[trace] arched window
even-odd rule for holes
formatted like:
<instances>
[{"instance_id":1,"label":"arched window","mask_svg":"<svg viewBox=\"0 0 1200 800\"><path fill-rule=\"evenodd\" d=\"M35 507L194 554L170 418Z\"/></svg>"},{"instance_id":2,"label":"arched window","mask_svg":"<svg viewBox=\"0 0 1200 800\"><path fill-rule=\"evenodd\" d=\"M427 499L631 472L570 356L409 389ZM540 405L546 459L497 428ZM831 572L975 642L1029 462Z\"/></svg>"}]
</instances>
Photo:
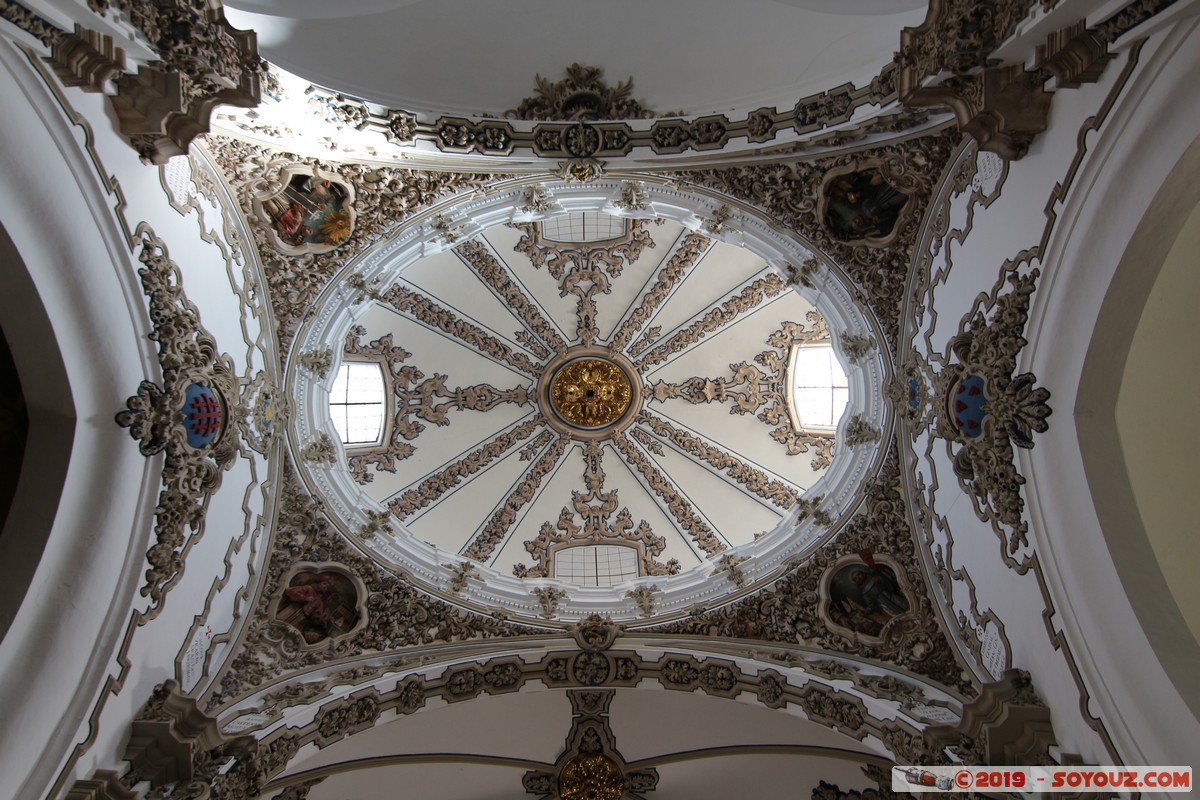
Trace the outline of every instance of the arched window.
<instances>
[{"instance_id":1,"label":"arched window","mask_svg":"<svg viewBox=\"0 0 1200 800\"><path fill-rule=\"evenodd\" d=\"M381 367L376 363L348 363L341 366L330 393L330 408L335 428L343 443L347 445L375 444L380 440L385 413L384 402L384 382Z\"/></svg>"},{"instance_id":2,"label":"arched window","mask_svg":"<svg viewBox=\"0 0 1200 800\"><path fill-rule=\"evenodd\" d=\"M565 548L553 554L554 578L585 587L609 587L639 575L638 550L632 547L605 545L587 545Z\"/></svg>"},{"instance_id":3,"label":"arched window","mask_svg":"<svg viewBox=\"0 0 1200 800\"><path fill-rule=\"evenodd\" d=\"M828 343L797 347L793 363L792 402L799 426L806 430L835 430L848 402L848 384L847 377Z\"/></svg>"}]
</instances>

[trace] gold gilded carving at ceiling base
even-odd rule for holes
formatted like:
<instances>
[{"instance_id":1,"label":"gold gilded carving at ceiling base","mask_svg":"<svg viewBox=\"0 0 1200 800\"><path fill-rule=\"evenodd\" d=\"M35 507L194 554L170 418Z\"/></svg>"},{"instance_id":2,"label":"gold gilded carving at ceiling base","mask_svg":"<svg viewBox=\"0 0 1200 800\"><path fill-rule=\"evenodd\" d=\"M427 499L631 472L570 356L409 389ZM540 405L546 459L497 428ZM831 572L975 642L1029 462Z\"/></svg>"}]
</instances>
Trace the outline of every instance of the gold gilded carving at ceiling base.
<instances>
[{"instance_id":1,"label":"gold gilded carving at ceiling base","mask_svg":"<svg viewBox=\"0 0 1200 800\"><path fill-rule=\"evenodd\" d=\"M619 800L623 797L625 782L621 771L613 761L600 753L582 753L564 765L559 777L559 794L563 800Z\"/></svg>"}]
</instances>

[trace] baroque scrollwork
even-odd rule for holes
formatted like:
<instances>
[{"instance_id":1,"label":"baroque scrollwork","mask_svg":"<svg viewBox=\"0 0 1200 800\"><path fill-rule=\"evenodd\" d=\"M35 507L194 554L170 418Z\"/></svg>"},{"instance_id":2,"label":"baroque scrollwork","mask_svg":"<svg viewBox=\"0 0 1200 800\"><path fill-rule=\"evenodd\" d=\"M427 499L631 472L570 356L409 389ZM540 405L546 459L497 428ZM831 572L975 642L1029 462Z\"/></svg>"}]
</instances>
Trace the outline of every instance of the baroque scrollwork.
<instances>
[{"instance_id":1,"label":"baroque scrollwork","mask_svg":"<svg viewBox=\"0 0 1200 800\"><path fill-rule=\"evenodd\" d=\"M614 692L609 690L573 690L567 693L572 705L572 722L564 749L550 770L532 770L524 774L522 782L527 793L539 796L540 800L621 800L626 797L642 798L642 792L653 791L657 785L658 773L654 768L630 769L618 750L609 722L608 714Z\"/></svg>"},{"instance_id":2,"label":"baroque scrollwork","mask_svg":"<svg viewBox=\"0 0 1200 800\"><path fill-rule=\"evenodd\" d=\"M565 69L566 77L553 83L539 75L535 76L535 94L526 98L514 109L506 113L507 118L522 120L621 120L654 117L655 113L632 97L633 83L632 78L611 87L604 81L602 68L573 63Z\"/></svg>"},{"instance_id":3,"label":"baroque scrollwork","mask_svg":"<svg viewBox=\"0 0 1200 800\"><path fill-rule=\"evenodd\" d=\"M651 398L660 404L673 399L683 399L693 404L706 403L730 403L730 414L753 414L766 425L777 426L770 433L771 438L785 446L789 456L808 452L811 447L816 453L811 465L815 471L831 464L835 439L829 435L812 433L800 426L790 410L790 364L793 347L829 341L829 331L823 318L814 310L807 314L807 324L784 322L782 328L771 335L767 342L773 349L762 352L754 358L757 366L744 362L729 365L733 373L732 379L693 377L681 382L658 381L651 388ZM647 413L642 416L653 427L652 417ZM750 473L740 469L741 474L750 478ZM703 452L692 446L698 456ZM790 505L796 501L792 492Z\"/></svg>"},{"instance_id":4,"label":"baroque scrollwork","mask_svg":"<svg viewBox=\"0 0 1200 800\"><path fill-rule=\"evenodd\" d=\"M670 441L690 456L724 472L750 492L769 501L781 509L790 509L798 500L798 492L782 481L770 478L762 470L756 469L722 448L705 441L693 434L673 425L649 411L642 411L636 421L663 439ZM647 447L657 444L645 431L638 429L631 432L631 436Z\"/></svg>"},{"instance_id":5,"label":"baroque scrollwork","mask_svg":"<svg viewBox=\"0 0 1200 800\"><path fill-rule=\"evenodd\" d=\"M666 575L678 573L680 566L674 558L664 564L656 560L666 547L666 540L653 532L645 520L640 521L635 528L631 514L627 508L618 509L619 500L616 489L604 490L605 475L602 465L602 447L595 441L588 441L584 447L584 481L587 493L573 491L571 508L564 507L556 523L544 522L535 539L525 542L525 547L535 562L533 568L517 563L513 573L520 578L550 577L555 552L574 545L586 544L627 543L637 550L641 575ZM575 522L577 516L583 524Z\"/></svg>"},{"instance_id":6,"label":"baroque scrollwork","mask_svg":"<svg viewBox=\"0 0 1200 800\"><path fill-rule=\"evenodd\" d=\"M536 222L513 224L524 233L514 249L526 255L535 268L544 268L558 282L561 296L574 295L577 299L577 319L576 336L586 347L594 344L598 335L596 298L611 291L610 281L619 277L625 267L638 259L644 249L656 245L642 220L627 220L624 233L608 240L583 244L556 241L545 236L542 223Z\"/></svg>"},{"instance_id":7,"label":"baroque scrollwork","mask_svg":"<svg viewBox=\"0 0 1200 800\"><path fill-rule=\"evenodd\" d=\"M1033 448L1034 434L1047 431L1050 391L1036 385L1036 377L1030 373L1016 374L1016 356L1026 343L1022 334L1027 321L1031 297L1041 271L1033 269L1024 274L1008 272L990 294L981 296L960 324L959 333L949 341L943 370L936 375L935 413L937 434L946 440L960 485L974 501L976 513L984 521L990 521L1005 538L1010 556L1027 544L1028 523L1022 518L1024 506L1020 488L1025 481L1016 468L1014 448Z\"/></svg>"},{"instance_id":8,"label":"baroque scrollwork","mask_svg":"<svg viewBox=\"0 0 1200 800\"><path fill-rule=\"evenodd\" d=\"M116 17L101 24L111 30L113 23L133 30L147 41L156 58L129 73L122 49L115 47L111 36L78 25L71 33L14 2L6 2L0 10L4 17L30 32L51 49L50 63L67 85L78 86L88 91L105 91L110 81L116 88L107 90L118 128L145 161L161 165L173 156L186 154L195 136L208 131L211 114L219 104L251 109L259 103L266 64L259 58L254 31L233 29L219 3L162 2L149 4L126 0L108 0L88 4L99 17Z\"/></svg>"},{"instance_id":9,"label":"baroque scrollwork","mask_svg":"<svg viewBox=\"0 0 1200 800\"><path fill-rule=\"evenodd\" d=\"M486 467L546 424L540 414L500 434L459 460L424 479L419 486L405 490L402 494L388 502L388 507L392 514L402 520L424 507L436 501L443 495L452 490L472 475ZM542 431L520 454L522 462L529 460L554 437L547 431ZM524 457L529 451L529 458Z\"/></svg>"},{"instance_id":10,"label":"baroque scrollwork","mask_svg":"<svg viewBox=\"0 0 1200 800\"><path fill-rule=\"evenodd\" d=\"M535 497L542 481L557 465L567 452L569 441L565 436L559 436L527 471L521 481L492 515L471 544L463 553L466 557L481 561L486 561L517 519L518 512Z\"/></svg>"},{"instance_id":11,"label":"baroque scrollwork","mask_svg":"<svg viewBox=\"0 0 1200 800\"><path fill-rule=\"evenodd\" d=\"M415 212L445 196L474 190L499 176L443 173L369 166L355 163L332 165L304 159L236 139L209 134L202 145L226 175L249 222L263 266L273 315L278 327L281 351L286 353L289 342L318 293L328 284L337 270ZM279 184L283 170L302 162L324 174L334 175L354 190L356 217L353 232L335 251L291 256L277 251L269 226L254 213L253 199Z\"/></svg>"},{"instance_id":12,"label":"baroque scrollwork","mask_svg":"<svg viewBox=\"0 0 1200 800\"><path fill-rule=\"evenodd\" d=\"M238 404L238 382L231 357L220 353L213 337L201 324L197 307L183 293L179 266L170 258L165 243L144 224L137 231L141 244L139 273L148 301L152 330L148 337L158 344L158 359L162 372L162 385L144 380L115 420L138 441L139 451L147 457L164 453L162 487L155 513L155 542L147 553L149 564L141 594L151 599L151 615L158 614L167 593L184 569L183 557L188 530L200 531L207 499L220 487L222 472L232 466L238 452L237 425L241 418Z\"/></svg>"},{"instance_id":13,"label":"baroque scrollwork","mask_svg":"<svg viewBox=\"0 0 1200 800\"><path fill-rule=\"evenodd\" d=\"M698 264L711 245L711 240L701 234L688 234L659 272L651 289L644 294L638 305L626 318L609 341L609 347L615 351L623 351L631 340L647 323L687 272ZM657 337L656 332L645 344Z\"/></svg>"},{"instance_id":14,"label":"baroque scrollwork","mask_svg":"<svg viewBox=\"0 0 1200 800\"><path fill-rule=\"evenodd\" d=\"M712 309L639 358L636 363L641 370L662 362L670 356L692 346L707 335L719 330L783 291L787 288L786 280L773 273L755 280L741 289L737 294L724 301L719 307Z\"/></svg>"},{"instance_id":15,"label":"baroque scrollwork","mask_svg":"<svg viewBox=\"0 0 1200 800\"><path fill-rule=\"evenodd\" d=\"M727 545L718 537L709 524L698 515L688 501L673 483L657 468L644 455L623 433L617 433L612 440L614 445L628 464L638 470L646 481L647 486L667 504L669 511L681 526L710 557L727 549Z\"/></svg>"},{"instance_id":16,"label":"baroque scrollwork","mask_svg":"<svg viewBox=\"0 0 1200 800\"><path fill-rule=\"evenodd\" d=\"M483 636L510 637L535 633L534 629L453 607L424 593L381 568L352 545L328 521L322 506L300 488L291 476L282 484L279 517L262 587L242 647L227 666L206 707L211 711L290 673L323 664L332 654L325 649L306 649L296 630L272 619L271 606L280 593L284 579L295 563L337 563L343 571L354 575L365 588L365 619L352 634L331 646L338 658L439 642L459 641Z\"/></svg>"},{"instance_id":17,"label":"baroque scrollwork","mask_svg":"<svg viewBox=\"0 0 1200 800\"><path fill-rule=\"evenodd\" d=\"M449 425L448 413L453 410L488 411L505 402L521 406L532 403L529 387L521 386L503 390L484 384L449 389L445 384L448 376L436 374L428 378L415 366L404 363L412 354L393 343L393 335L389 333L366 344L358 340L367 332L363 326L354 326L346 337L345 354L348 359L377 361L382 367L385 380L385 394L393 398L388 416L390 427L381 448L369 447L366 452L357 452L348 458L351 475L359 483L369 483L375 476L367 469L372 466L377 471L395 472L397 461L410 457L417 448L409 443L416 439L426 427L420 420L439 426Z\"/></svg>"},{"instance_id":18,"label":"baroque scrollwork","mask_svg":"<svg viewBox=\"0 0 1200 800\"><path fill-rule=\"evenodd\" d=\"M814 160L679 173L680 182L695 183L720 191L759 208L784 225L807 232L815 246L833 258L865 294L864 299L881 323L888 346L894 349L899 328L899 302L908 272L908 261L930 193L960 139L954 131L942 131L899 143L871 148L856 154L833 156ZM831 171L870 158L882 164L881 173L891 186L913 195L905 215L897 224L889 246L877 248L840 242L825 230L818 213L820 187Z\"/></svg>"},{"instance_id":19,"label":"baroque scrollwork","mask_svg":"<svg viewBox=\"0 0 1200 800\"><path fill-rule=\"evenodd\" d=\"M975 690L968 673L959 662L957 653L937 623L936 612L928 596L900 490L898 455L892 448L878 477L867 488L867 502L831 543L766 589L715 611L701 611L687 620L650 628L656 632L693 635L718 636L813 645L832 652L847 653L894 664L971 695ZM888 556L900 567L901 577L913 591L915 602L910 614L887 629L885 639L873 642L833 628L819 613L822 579L839 558L854 557L864 548Z\"/></svg>"}]
</instances>

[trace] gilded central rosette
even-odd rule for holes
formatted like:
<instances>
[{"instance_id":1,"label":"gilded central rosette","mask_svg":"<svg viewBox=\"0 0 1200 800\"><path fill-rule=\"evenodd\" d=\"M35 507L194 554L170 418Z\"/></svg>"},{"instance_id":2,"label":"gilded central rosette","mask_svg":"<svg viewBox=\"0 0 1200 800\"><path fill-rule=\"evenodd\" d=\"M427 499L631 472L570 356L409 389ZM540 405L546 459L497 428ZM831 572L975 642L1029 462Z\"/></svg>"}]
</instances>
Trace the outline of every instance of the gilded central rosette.
<instances>
[{"instance_id":1,"label":"gilded central rosette","mask_svg":"<svg viewBox=\"0 0 1200 800\"><path fill-rule=\"evenodd\" d=\"M565 800L618 800L625 795L625 779L616 763L601 753L585 753L577 756L566 763L559 776L559 796Z\"/></svg>"},{"instance_id":2,"label":"gilded central rosette","mask_svg":"<svg viewBox=\"0 0 1200 800\"><path fill-rule=\"evenodd\" d=\"M567 423L578 428L593 429L604 427L617 421L628 409L633 393L628 377L615 363L597 358L581 358L564 364L553 377L549 393L549 401L556 414Z\"/></svg>"}]
</instances>

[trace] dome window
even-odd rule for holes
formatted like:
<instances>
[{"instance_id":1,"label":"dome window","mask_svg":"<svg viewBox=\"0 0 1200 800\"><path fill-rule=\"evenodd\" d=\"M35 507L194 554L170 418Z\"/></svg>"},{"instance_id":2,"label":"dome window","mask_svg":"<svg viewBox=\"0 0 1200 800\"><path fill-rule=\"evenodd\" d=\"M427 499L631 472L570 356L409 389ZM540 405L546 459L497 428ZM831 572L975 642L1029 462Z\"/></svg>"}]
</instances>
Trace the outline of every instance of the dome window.
<instances>
[{"instance_id":1,"label":"dome window","mask_svg":"<svg viewBox=\"0 0 1200 800\"><path fill-rule=\"evenodd\" d=\"M566 548L553 553L554 577L566 582L585 587L610 587L639 576L638 552L634 547L606 545L586 545Z\"/></svg>"},{"instance_id":2,"label":"dome window","mask_svg":"<svg viewBox=\"0 0 1200 800\"><path fill-rule=\"evenodd\" d=\"M376 363L348 363L341 367L334 382L330 395L330 409L335 428L343 443L350 446L375 444L379 442L385 414L384 399L384 381L381 367Z\"/></svg>"},{"instance_id":3,"label":"dome window","mask_svg":"<svg viewBox=\"0 0 1200 800\"><path fill-rule=\"evenodd\" d=\"M835 429L846 407L849 397L847 377L829 344L816 344L795 348L792 369L794 379L792 385L792 405L800 428L811 431L831 431Z\"/></svg>"}]
</instances>

